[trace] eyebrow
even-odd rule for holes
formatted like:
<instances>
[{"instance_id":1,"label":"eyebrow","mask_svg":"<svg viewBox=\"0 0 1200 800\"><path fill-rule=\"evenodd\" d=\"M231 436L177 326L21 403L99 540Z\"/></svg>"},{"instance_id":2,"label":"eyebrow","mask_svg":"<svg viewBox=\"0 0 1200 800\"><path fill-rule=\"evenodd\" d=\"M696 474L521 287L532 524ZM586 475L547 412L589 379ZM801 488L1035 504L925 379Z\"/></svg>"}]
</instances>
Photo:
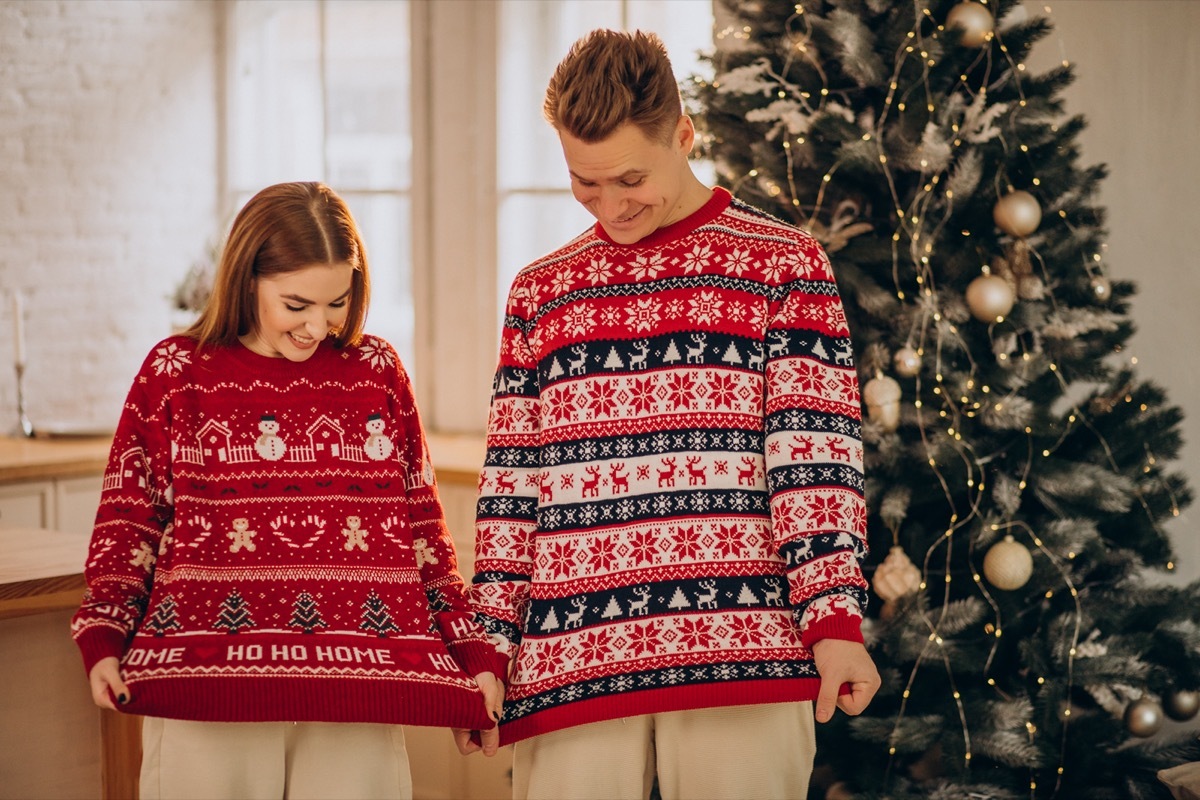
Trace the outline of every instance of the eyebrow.
<instances>
[{"instance_id":1,"label":"eyebrow","mask_svg":"<svg viewBox=\"0 0 1200 800\"><path fill-rule=\"evenodd\" d=\"M298 304L309 305L313 305L318 304L313 301L295 294L289 294L285 295L280 295L282 299L293 301ZM351 293L353 289L347 289L344 293L330 302L337 302L347 298Z\"/></svg>"},{"instance_id":2,"label":"eyebrow","mask_svg":"<svg viewBox=\"0 0 1200 800\"><path fill-rule=\"evenodd\" d=\"M623 181L634 176L645 176L650 171L639 169L631 169L608 180L617 181ZM600 182L595 180L582 176L570 169L569 174L578 180L590 182Z\"/></svg>"}]
</instances>

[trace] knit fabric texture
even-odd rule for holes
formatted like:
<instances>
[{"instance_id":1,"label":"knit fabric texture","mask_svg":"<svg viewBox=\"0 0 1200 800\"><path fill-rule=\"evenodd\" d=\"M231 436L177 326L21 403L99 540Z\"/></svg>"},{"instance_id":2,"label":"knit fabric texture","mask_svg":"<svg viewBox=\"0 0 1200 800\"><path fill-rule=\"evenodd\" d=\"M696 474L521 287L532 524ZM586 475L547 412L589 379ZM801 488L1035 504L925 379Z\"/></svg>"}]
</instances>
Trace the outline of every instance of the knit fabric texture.
<instances>
[{"instance_id":1,"label":"knit fabric texture","mask_svg":"<svg viewBox=\"0 0 1200 800\"><path fill-rule=\"evenodd\" d=\"M490 728L481 694L469 675L506 667L470 613L408 377L389 343L367 335L358 347L337 348L327 339L305 363L261 356L242 346L203 346L179 335L155 345L135 378L115 434L85 572L88 590L71 626L88 671L101 657L118 656L132 698L122 711L189 720L377 722Z\"/></svg>"},{"instance_id":2,"label":"knit fabric texture","mask_svg":"<svg viewBox=\"0 0 1200 800\"><path fill-rule=\"evenodd\" d=\"M860 562L866 554L859 391L846 320L827 257L813 237L715 189L706 206L629 247L612 243L599 225L518 273L508 299L477 511L476 573L471 593L480 620L512 661L501 736L504 743L593 721L683 709L816 699L820 684L810 647L825 637L862 642L860 624L867 593Z\"/></svg>"}]
</instances>

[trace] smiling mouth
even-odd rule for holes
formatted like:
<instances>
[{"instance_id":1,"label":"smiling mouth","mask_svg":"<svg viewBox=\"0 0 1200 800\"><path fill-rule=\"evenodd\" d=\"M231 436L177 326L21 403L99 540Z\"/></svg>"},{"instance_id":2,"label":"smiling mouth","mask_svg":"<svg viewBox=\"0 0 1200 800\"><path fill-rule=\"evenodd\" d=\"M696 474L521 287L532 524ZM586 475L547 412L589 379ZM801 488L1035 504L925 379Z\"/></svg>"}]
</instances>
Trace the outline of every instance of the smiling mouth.
<instances>
[{"instance_id":1,"label":"smiling mouth","mask_svg":"<svg viewBox=\"0 0 1200 800\"><path fill-rule=\"evenodd\" d=\"M301 348L307 348L312 346L319 341L311 337L297 335L289 332L287 335L295 345Z\"/></svg>"},{"instance_id":2,"label":"smiling mouth","mask_svg":"<svg viewBox=\"0 0 1200 800\"><path fill-rule=\"evenodd\" d=\"M630 222L637 218L646 208L644 207L633 214L626 217L615 219L616 224L625 224Z\"/></svg>"}]
</instances>

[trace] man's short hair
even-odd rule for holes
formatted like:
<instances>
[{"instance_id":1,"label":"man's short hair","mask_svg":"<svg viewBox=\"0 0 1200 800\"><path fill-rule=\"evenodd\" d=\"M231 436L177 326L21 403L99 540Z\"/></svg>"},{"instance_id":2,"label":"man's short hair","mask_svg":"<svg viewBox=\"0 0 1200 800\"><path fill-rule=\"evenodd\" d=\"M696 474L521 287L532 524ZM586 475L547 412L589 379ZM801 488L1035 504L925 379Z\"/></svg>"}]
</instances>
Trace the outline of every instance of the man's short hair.
<instances>
[{"instance_id":1,"label":"man's short hair","mask_svg":"<svg viewBox=\"0 0 1200 800\"><path fill-rule=\"evenodd\" d=\"M668 141L683 111L680 91L663 42L656 34L639 31L631 32L597 29L576 41L558 66L547 87L543 107L544 117L557 130L589 143L605 139L626 122L634 124L651 140Z\"/></svg>"}]
</instances>

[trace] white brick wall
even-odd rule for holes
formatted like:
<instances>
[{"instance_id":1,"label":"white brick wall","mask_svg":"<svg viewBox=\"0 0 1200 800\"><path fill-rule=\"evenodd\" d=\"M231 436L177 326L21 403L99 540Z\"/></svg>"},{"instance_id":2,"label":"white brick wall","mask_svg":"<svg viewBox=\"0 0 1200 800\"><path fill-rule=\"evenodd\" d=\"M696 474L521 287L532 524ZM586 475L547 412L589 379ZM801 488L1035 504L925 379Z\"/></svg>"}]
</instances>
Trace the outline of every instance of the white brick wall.
<instances>
[{"instance_id":1,"label":"white brick wall","mask_svg":"<svg viewBox=\"0 0 1200 800\"><path fill-rule=\"evenodd\" d=\"M10 291L19 288L26 294L26 406L35 426L113 427L133 375L153 343L170 332L167 294L217 231L218 147L218 4L200 0L64 0L8 0L0 4L0 433L9 433L17 423Z\"/></svg>"}]
</instances>

